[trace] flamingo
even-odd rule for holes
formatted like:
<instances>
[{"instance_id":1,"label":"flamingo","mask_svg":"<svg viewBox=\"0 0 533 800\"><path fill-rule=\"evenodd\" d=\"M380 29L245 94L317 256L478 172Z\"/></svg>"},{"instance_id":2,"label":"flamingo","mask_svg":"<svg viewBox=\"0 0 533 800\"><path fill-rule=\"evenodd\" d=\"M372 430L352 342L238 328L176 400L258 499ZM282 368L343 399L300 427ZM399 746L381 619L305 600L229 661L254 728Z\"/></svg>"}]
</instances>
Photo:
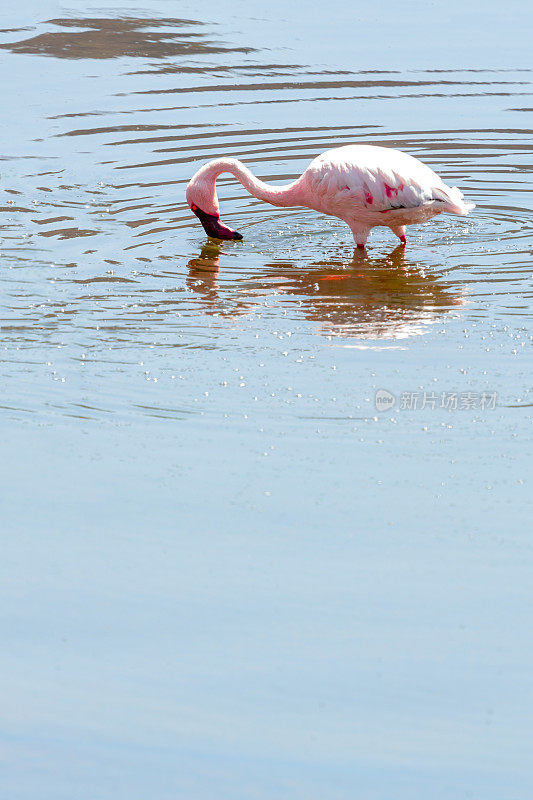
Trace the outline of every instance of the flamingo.
<instances>
[{"instance_id":1,"label":"flamingo","mask_svg":"<svg viewBox=\"0 0 533 800\"><path fill-rule=\"evenodd\" d=\"M371 228L378 226L389 227L403 245L407 244L405 225L423 222L441 213L465 215L475 207L474 203L465 202L459 188L447 186L434 171L413 156L395 149L370 145L347 145L326 151L314 159L298 179L286 186L271 186L256 178L246 166L236 159L222 158L210 161L198 170L187 185L186 196L189 207L199 219L209 237L230 240L241 240L243 235L221 223L215 179L222 173L229 172L255 197L278 207L304 206L339 218L349 225L357 248L364 249Z\"/></svg>"}]
</instances>

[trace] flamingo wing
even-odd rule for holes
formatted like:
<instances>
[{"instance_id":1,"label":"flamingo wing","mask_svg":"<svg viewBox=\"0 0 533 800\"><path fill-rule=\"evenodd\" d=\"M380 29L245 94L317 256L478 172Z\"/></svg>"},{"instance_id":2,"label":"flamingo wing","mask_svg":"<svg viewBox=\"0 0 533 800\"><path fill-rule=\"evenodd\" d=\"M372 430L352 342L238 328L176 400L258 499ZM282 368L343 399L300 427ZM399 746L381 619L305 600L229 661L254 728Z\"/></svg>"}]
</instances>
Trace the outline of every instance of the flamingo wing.
<instances>
[{"instance_id":1,"label":"flamingo wing","mask_svg":"<svg viewBox=\"0 0 533 800\"><path fill-rule=\"evenodd\" d=\"M442 210L457 214L465 214L473 208L473 204L464 203L460 190L446 185L436 173L417 159L403 152L384 147L361 145L350 145L327 151L312 162L309 168L318 194L325 198L329 197L339 207L355 201L366 209L384 213L400 209L414 209L432 203L442 204Z\"/></svg>"}]
</instances>

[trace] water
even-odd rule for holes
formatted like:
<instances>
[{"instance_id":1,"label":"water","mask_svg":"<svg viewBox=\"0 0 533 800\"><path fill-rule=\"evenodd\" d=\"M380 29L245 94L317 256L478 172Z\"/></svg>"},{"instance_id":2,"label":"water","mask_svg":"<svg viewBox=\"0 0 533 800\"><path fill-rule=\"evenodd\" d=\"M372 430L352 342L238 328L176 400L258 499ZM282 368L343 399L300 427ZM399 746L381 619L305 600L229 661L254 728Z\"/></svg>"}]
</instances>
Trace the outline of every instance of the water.
<instances>
[{"instance_id":1,"label":"water","mask_svg":"<svg viewBox=\"0 0 533 800\"><path fill-rule=\"evenodd\" d=\"M530 800L528 702L531 687L530 576L532 238L531 233L532 78L526 4L449 4L308 5L190 3L117 6L21 2L2 12L0 40L4 109L1 174L2 378L3 796L16 800L139 798L310 798ZM224 221L244 233L244 242L209 243L184 203L184 185L203 160L225 154L240 158L261 178L279 184L294 179L319 152L352 141L396 146L418 156L479 205L468 218L443 217L410 230L405 253L386 229L373 230L367 253L356 253L346 225L308 210L272 208L251 198L227 175L218 182ZM378 390L392 405L377 410Z\"/></svg>"}]
</instances>

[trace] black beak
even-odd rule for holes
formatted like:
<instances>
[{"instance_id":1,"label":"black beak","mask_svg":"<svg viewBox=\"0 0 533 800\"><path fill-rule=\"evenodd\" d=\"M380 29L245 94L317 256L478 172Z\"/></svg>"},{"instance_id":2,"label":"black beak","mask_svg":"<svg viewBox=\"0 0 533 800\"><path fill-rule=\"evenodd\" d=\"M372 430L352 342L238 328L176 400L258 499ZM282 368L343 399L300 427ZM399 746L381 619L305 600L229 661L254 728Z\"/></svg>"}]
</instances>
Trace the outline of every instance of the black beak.
<instances>
[{"instance_id":1,"label":"black beak","mask_svg":"<svg viewBox=\"0 0 533 800\"><path fill-rule=\"evenodd\" d=\"M243 236L238 232L222 224L218 215L210 215L203 211L193 203L190 208L200 221L206 233L210 237L225 240L242 240Z\"/></svg>"}]
</instances>

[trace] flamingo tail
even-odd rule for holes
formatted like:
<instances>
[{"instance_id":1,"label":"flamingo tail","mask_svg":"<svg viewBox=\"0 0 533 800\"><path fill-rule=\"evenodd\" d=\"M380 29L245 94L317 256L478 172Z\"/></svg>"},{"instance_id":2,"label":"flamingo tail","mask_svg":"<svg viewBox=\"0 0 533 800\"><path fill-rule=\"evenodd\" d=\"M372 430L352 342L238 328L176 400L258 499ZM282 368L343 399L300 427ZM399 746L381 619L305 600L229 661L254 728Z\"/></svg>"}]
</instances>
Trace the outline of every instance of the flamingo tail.
<instances>
[{"instance_id":1,"label":"flamingo tail","mask_svg":"<svg viewBox=\"0 0 533 800\"><path fill-rule=\"evenodd\" d=\"M434 191L434 196L445 204L445 211L453 214L462 216L466 215L476 207L475 203L465 201L462 193L458 187L451 187L445 186L445 188L439 188Z\"/></svg>"}]
</instances>

